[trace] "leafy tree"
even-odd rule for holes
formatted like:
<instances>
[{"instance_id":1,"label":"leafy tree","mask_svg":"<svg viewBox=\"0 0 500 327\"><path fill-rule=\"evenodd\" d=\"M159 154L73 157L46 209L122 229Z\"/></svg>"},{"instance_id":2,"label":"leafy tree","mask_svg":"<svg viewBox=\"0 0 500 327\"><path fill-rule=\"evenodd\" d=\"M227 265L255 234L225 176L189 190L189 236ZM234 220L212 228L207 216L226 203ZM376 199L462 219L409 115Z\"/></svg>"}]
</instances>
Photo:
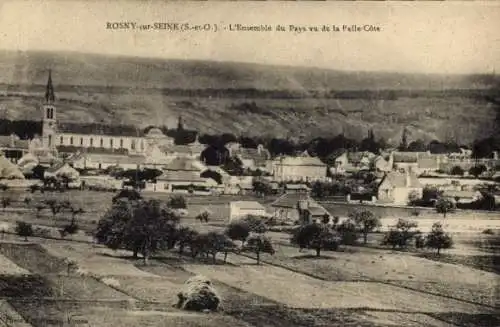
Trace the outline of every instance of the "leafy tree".
<instances>
[{"instance_id":1,"label":"leafy tree","mask_svg":"<svg viewBox=\"0 0 500 327\"><path fill-rule=\"evenodd\" d=\"M336 250L338 246L338 242L336 238L336 235L333 230L328 227L327 225L315 223L311 223L300 227L296 230L293 236L290 243L298 245L301 250L305 248L313 248L316 252L316 256L319 257L322 249L329 250Z\"/></svg>"},{"instance_id":2,"label":"leafy tree","mask_svg":"<svg viewBox=\"0 0 500 327\"><path fill-rule=\"evenodd\" d=\"M438 222L433 224L431 232L427 235L426 242L426 247L432 248L437 250L437 254L439 255L441 249L447 249L453 247L453 242L452 238L449 234L445 233L443 228L441 224Z\"/></svg>"},{"instance_id":3,"label":"leafy tree","mask_svg":"<svg viewBox=\"0 0 500 327\"><path fill-rule=\"evenodd\" d=\"M191 245L192 254L194 258L201 253L205 253L208 257L208 255L212 255L213 263L216 263L216 255L221 252L225 253L224 262L226 262L228 252L233 251L236 247L232 241L225 235L217 232L207 232L209 233L198 234L194 239Z\"/></svg>"},{"instance_id":4,"label":"leafy tree","mask_svg":"<svg viewBox=\"0 0 500 327\"><path fill-rule=\"evenodd\" d=\"M451 175L455 175L462 176L464 175L464 170L459 166L454 166L451 170L451 172L450 170Z\"/></svg>"},{"instance_id":5,"label":"leafy tree","mask_svg":"<svg viewBox=\"0 0 500 327\"><path fill-rule=\"evenodd\" d=\"M4 191L4 192L8 190L9 188L9 186L5 184L0 184L0 191Z\"/></svg>"},{"instance_id":6,"label":"leafy tree","mask_svg":"<svg viewBox=\"0 0 500 327\"><path fill-rule=\"evenodd\" d=\"M420 201L420 196L418 192L414 190L410 192L408 196L409 204L415 206L416 202L417 203L419 199Z\"/></svg>"},{"instance_id":7,"label":"leafy tree","mask_svg":"<svg viewBox=\"0 0 500 327\"><path fill-rule=\"evenodd\" d=\"M71 221L71 223L66 225L59 231L62 238L65 238L67 234L68 235L73 235L77 233L80 229L79 225L74 221Z\"/></svg>"},{"instance_id":8,"label":"leafy tree","mask_svg":"<svg viewBox=\"0 0 500 327\"><path fill-rule=\"evenodd\" d=\"M274 255L275 251L269 238L261 234L257 235L253 235L249 237L244 247L243 246L243 251L256 253L257 265L261 264L260 263L260 253L266 253Z\"/></svg>"},{"instance_id":9,"label":"leafy tree","mask_svg":"<svg viewBox=\"0 0 500 327\"><path fill-rule=\"evenodd\" d=\"M158 250L170 247L176 236L176 227L179 221L179 217L175 215L173 211L158 200L152 200L146 201L142 200L134 202L123 200L113 206L99 222L96 234L96 239L107 246L114 249L123 248L133 250L135 255L140 252L143 256L144 264L147 265L149 257Z\"/></svg>"},{"instance_id":10,"label":"leafy tree","mask_svg":"<svg viewBox=\"0 0 500 327\"><path fill-rule=\"evenodd\" d=\"M262 196L270 195L272 192L272 187L267 183L260 180L254 180L252 183L253 191L256 195L260 196L264 197Z\"/></svg>"},{"instance_id":11,"label":"leafy tree","mask_svg":"<svg viewBox=\"0 0 500 327\"><path fill-rule=\"evenodd\" d=\"M339 234L341 239L341 243L347 245L355 245L359 237L358 230L358 229L355 223L352 219L346 219L348 220L344 220L341 224L337 226L337 231Z\"/></svg>"},{"instance_id":12,"label":"leafy tree","mask_svg":"<svg viewBox=\"0 0 500 327\"><path fill-rule=\"evenodd\" d=\"M143 198L141 194L135 189L123 189L117 194L113 197L112 202L115 203L121 199L126 199L134 201L142 200Z\"/></svg>"},{"instance_id":13,"label":"leafy tree","mask_svg":"<svg viewBox=\"0 0 500 327\"><path fill-rule=\"evenodd\" d=\"M357 210L349 214L350 219L355 223L358 229L363 235L364 244L367 244L367 235L381 225L380 219L371 212L367 210Z\"/></svg>"},{"instance_id":14,"label":"leafy tree","mask_svg":"<svg viewBox=\"0 0 500 327\"><path fill-rule=\"evenodd\" d=\"M423 140L419 139L418 140L412 141L408 146L407 150L413 152L423 152L427 150L427 147Z\"/></svg>"},{"instance_id":15,"label":"leafy tree","mask_svg":"<svg viewBox=\"0 0 500 327\"><path fill-rule=\"evenodd\" d=\"M58 213L63 209L63 204L56 199L54 198L49 198L51 199L46 199L44 202L50 209L53 215L53 218L55 218Z\"/></svg>"},{"instance_id":16,"label":"leafy tree","mask_svg":"<svg viewBox=\"0 0 500 327\"><path fill-rule=\"evenodd\" d=\"M218 172L211 170L206 170L200 174L200 177L205 178L210 178L217 182L219 185L222 184L223 184L222 176Z\"/></svg>"},{"instance_id":17,"label":"leafy tree","mask_svg":"<svg viewBox=\"0 0 500 327\"><path fill-rule=\"evenodd\" d=\"M402 248L406 248L409 240L421 232L412 230L418 227L418 222L406 219L399 219L394 229L392 229L386 233L382 241L382 245L389 245L394 248L398 247Z\"/></svg>"},{"instance_id":18,"label":"leafy tree","mask_svg":"<svg viewBox=\"0 0 500 327\"><path fill-rule=\"evenodd\" d=\"M170 198L168 202L168 206L174 209L185 209L187 208L187 204L186 199L182 196L174 196Z\"/></svg>"},{"instance_id":19,"label":"leafy tree","mask_svg":"<svg viewBox=\"0 0 500 327\"><path fill-rule=\"evenodd\" d=\"M5 211L6 208L11 205L12 201L11 197L7 196L3 196L1 200L3 209Z\"/></svg>"},{"instance_id":20,"label":"leafy tree","mask_svg":"<svg viewBox=\"0 0 500 327\"><path fill-rule=\"evenodd\" d=\"M470 168L469 173L471 175L477 178L479 176L485 172L487 171L487 167L484 165L478 165Z\"/></svg>"},{"instance_id":21,"label":"leafy tree","mask_svg":"<svg viewBox=\"0 0 500 327\"><path fill-rule=\"evenodd\" d=\"M249 227L251 232L253 232L261 234L266 232L267 228L262 218L254 215L248 215L241 220L246 223L247 223Z\"/></svg>"},{"instance_id":22,"label":"leafy tree","mask_svg":"<svg viewBox=\"0 0 500 327\"><path fill-rule=\"evenodd\" d=\"M36 213L36 217L39 218L42 211L42 210L46 208L46 206L42 203L38 203L38 205L37 203L35 207Z\"/></svg>"},{"instance_id":23,"label":"leafy tree","mask_svg":"<svg viewBox=\"0 0 500 327\"><path fill-rule=\"evenodd\" d=\"M444 218L446 218L447 213L452 212L454 209L454 205L450 200L443 198L441 198L436 201L435 206L436 210L438 213L442 213Z\"/></svg>"},{"instance_id":24,"label":"leafy tree","mask_svg":"<svg viewBox=\"0 0 500 327\"><path fill-rule=\"evenodd\" d=\"M188 227L182 227L177 230L176 235L176 240L179 247L179 254L182 255L186 246L190 246L193 242L193 241L199 234L197 231Z\"/></svg>"},{"instance_id":25,"label":"leafy tree","mask_svg":"<svg viewBox=\"0 0 500 327\"><path fill-rule=\"evenodd\" d=\"M69 210L70 210L72 217L72 221L75 221L77 216L86 212L85 211L83 208L74 206L70 206Z\"/></svg>"},{"instance_id":26,"label":"leafy tree","mask_svg":"<svg viewBox=\"0 0 500 327\"><path fill-rule=\"evenodd\" d=\"M23 201L24 201L24 202L27 208L28 207L29 207L33 200L30 196L26 196Z\"/></svg>"},{"instance_id":27,"label":"leafy tree","mask_svg":"<svg viewBox=\"0 0 500 327\"><path fill-rule=\"evenodd\" d=\"M28 237L33 236L33 232L34 233L32 225L28 223L20 221L18 221L15 230L18 235L25 238L25 241L28 241Z\"/></svg>"},{"instance_id":28,"label":"leafy tree","mask_svg":"<svg viewBox=\"0 0 500 327\"><path fill-rule=\"evenodd\" d=\"M234 241L234 240L238 240L242 242L243 245L250 234L250 226L244 221L239 220L241 221L235 221L230 223L227 227L225 233L228 237Z\"/></svg>"},{"instance_id":29,"label":"leafy tree","mask_svg":"<svg viewBox=\"0 0 500 327\"><path fill-rule=\"evenodd\" d=\"M204 210L204 211L198 214L195 218L201 222L206 221L204 222L208 223L210 214L207 210Z\"/></svg>"}]
</instances>

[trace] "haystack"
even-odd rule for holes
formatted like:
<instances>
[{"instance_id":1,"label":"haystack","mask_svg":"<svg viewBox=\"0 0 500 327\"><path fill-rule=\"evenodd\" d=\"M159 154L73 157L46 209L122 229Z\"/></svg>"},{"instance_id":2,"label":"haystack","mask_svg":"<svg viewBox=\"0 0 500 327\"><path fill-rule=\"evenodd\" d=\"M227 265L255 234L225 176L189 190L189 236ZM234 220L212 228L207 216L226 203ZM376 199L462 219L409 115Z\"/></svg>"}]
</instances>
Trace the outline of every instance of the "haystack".
<instances>
[{"instance_id":1,"label":"haystack","mask_svg":"<svg viewBox=\"0 0 500 327\"><path fill-rule=\"evenodd\" d=\"M199 311L218 311L221 307L221 299L209 279L201 275L197 275L187 280L183 286L182 291L178 295L178 300L177 307L184 310Z\"/></svg>"}]
</instances>

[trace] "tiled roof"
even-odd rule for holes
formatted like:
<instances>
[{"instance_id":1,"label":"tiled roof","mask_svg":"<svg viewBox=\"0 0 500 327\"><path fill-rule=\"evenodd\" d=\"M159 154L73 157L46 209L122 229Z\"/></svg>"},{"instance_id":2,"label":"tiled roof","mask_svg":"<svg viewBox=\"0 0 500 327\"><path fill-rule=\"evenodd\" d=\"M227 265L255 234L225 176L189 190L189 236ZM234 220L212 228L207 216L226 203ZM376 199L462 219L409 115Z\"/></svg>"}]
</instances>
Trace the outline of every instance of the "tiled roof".
<instances>
[{"instance_id":1,"label":"tiled roof","mask_svg":"<svg viewBox=\"0 0 500 327\"><path fill-rule=\"evenodd\" d=\"M323 163L319 158L315 157L292 157L288 156L281 159L278 159L277 163L280 164L284 165L297 166L318 166L325 167L326 169L326 164Z\"/></svg>"},{"instance_id":2,"label":"tiled roof","mask_svg":"<svg viewBox=\"0 0 500 327\"><path fill-rule=\"evenodd\" d=\"M28 149L29 145L29 141L27 140L22 140L16 135L10 135L4 136L6 135L1 135L0 138L0 147L5 148L13 148Z\"/></svg>"},{"instance_id":3,"label":"tiled roof","mask_svg":"<svg viewBox=\"0 0 500 327\"><path fill-rule=\"evenodd\" d=\"M381 184L388 182L392 187L399 188L409 187L413 188L417 188L422 187L420 182L418 180L417 176L413 173L408 173L409 175L409 180L407 177L407 173L402 173L393 171L386 174L386 175L382 180Z\"/></svg>"},{"instance_id":4,"label":"tiled roof","mask_svg":"<svg viewBox=\"0 0 500 327\"><path fill-rule=\"evenodd\" d=\"M97 154L105 154L122 155L126 155L129 153L128 149L123 148L119 149L112 149L100 147L81 147L66 145L61 145L57 147L58 152L76 153L77 152Z\"/></svg>"},{"instance_id":5,"label":"tiled roof","mask_svg":"<svg viewBox=\"0 0 500 327\"><path fill-rule=\"evenodd\" d=\"M462 191L446 190L445 192L444 190L443 196L453 198L457 197L460 198L469 198L467 199L473 198L478 195L478 192L470 191Z\"/></svg>"},{"instance_id":6,"label":"tiled roof","mask_svg":"<svg viewBox=\"0 0 500 327\"><path fill-rule=\"evenodd\" d=\"M256 201L232 201L231 204L231 206L235 206L241 209L257 209L264 210L265 208L263 205Z\"/></svg>"},{"instance_id":7,"label":"tiled roof","mask_svg":"<svg viewBox=\"0 0 500 327\"><path fill-rule=\"evenodd\" d=\"M114 164L138 164L136 165L144 164L146 160L146 157L138 155L118 155L108 154L86 153L80 153L73 156L68 159L69 162L74 162L81 159L85 158L91 162L99 163Z\"/></svg>"},{"instance_id":8,"label":"tiled roof","mask_svg":"<svg viewBox=\"0 0 500 327\"><path fill-rule=\"evenodd\" d=\"M200 177L200 174L194 171L165 171L162 175L157 178L157 180L169 182L182 182L201 183L205 183L207 179Z\"/></svg>"},{"instance_id":9,"label":"tiled roof","mask_svg":"<svg viewBox=\"0 0 500 327\"><path fill-rule=\"evenodd\" d=\"M165 168L165 170L178 171L191 171L199 173L200 169L195 165L192 159L188 158L181 157L177 157L168 164Z\"/></svg>"},{"instance_id":10,"label":"tiled roof","mask_svg":"<svg viewBox=\"0 0 500 327\"><path fill-rule=\"evenodd\" d=\"M58 122L57 128L60 133L88 134L101 135L117 136L140 137L144 136L143 130L134 126L126 125L111 125L95 123L91 123L83 124L85 123L63 122Z\"/></svg>"},{"instance_id":11,"label":"tiled roof","mask_svg":"<svg viewBox=\"0 0 500 327\"><path fill-rule=\"evenodd\" d=\"M439 168L438 161L437 159L433 157L425 158L420 158L419 156L418 161L418 168L427 169L431 169L435 168L435 169Z\"/></svg>"},{"instance_id":12,"label":"tiled roof","mask_svg":"<svg viewBox=\"0 0 500 327\"><path fill-rule=\"evenodd\" d=\"M300 193L285 193L277 199L270 205L274 207L292 208L296 208L299 201L309 201L309 206L319 206L316 201L311 198L308 194Z\"/></svg>"},{"instance_id":13,"label":"tiled roof","mask_svg":"<svg viewBox=\"0 0 500 327\"><path fill-rule=\"evenodd\" d=\"M396 163L417 163L418 158L417 153L407 152L400 152L398 153L394 153L393 156L393 161Z\"/></svg>"}]
</instances>

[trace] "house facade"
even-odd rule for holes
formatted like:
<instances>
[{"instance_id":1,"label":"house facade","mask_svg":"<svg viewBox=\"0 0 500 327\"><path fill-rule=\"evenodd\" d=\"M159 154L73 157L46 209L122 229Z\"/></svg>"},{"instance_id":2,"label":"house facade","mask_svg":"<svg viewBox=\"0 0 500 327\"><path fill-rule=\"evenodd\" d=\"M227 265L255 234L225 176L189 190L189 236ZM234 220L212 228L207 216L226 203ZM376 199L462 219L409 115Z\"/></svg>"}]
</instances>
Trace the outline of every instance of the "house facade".
<instances>
[{"instance_id":1,"label":"house facade","mask_svg":"<svg viewBox=\"0 0 500 327\"><path fill-rule=\"evenodd\" d=\"M291 157L282 157L275 160L272 165L272 173L275 180L280 182L293 181L321 181L326 180L327 172L327 165L325 164L319 159L315 157Z\"/></svg>"},{"instance_id":2,"label":"house facade","mask_svg":"<svg viewBox=\"0 0 500 327\"><path fill-rule=\"evenodd\" d=\"M232 201L229 205L229 217L230 221L239 219L243 218L248 215L261 216L265 216L267 215L265 207L257 201Z\"/></svg>"},{"instance_id":3,"label":"house facade","mask_svg":"<svg viewBox=\"0 0 500 327\"><path fill-rule=\"evenodd\" d=\"M395 204L398 205L407 205L413 192L417 198L422 198L423 188L416 175L410 170L404 172L394 171L387 173L383 178L378 187L377 196L378 202Z\"/></svg>"}]
</instances>

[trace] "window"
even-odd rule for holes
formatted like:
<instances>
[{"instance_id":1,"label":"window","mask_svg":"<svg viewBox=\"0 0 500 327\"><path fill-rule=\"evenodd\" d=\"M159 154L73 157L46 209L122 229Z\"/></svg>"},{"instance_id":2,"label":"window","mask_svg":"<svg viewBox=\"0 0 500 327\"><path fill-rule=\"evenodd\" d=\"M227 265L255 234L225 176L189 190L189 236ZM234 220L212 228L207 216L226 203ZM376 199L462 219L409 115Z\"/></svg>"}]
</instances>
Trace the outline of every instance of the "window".
<instances>
[{"instance_id":1,"label":"window","mask_svg":"<svg viewBox=\"0 0 500 327\"><path fill-rule=\"evenodd\" d=\"M110 139L110 148L113 148L113 139Z\"/></svg>"},{"instance_id":2,"label":"window","mask_svg":"<svg viewBox=\"0 0 500 327\"><path fill-rule=\"evenodd\" d=\"M60 138L60 145L63 145L64 141L63 143L64 139L62 135Z\"/></svg>"},{"instance_id":3,"label":"window","mask_svg":"<svg viewBox=\"0 0 500 327\"><path fill-rule=\"evenodd\" d=\"M134 150L135 150L136 146L135 140L132 140L131 143L131 149Z\"/></svg>"},{"instance_id":4,"label":"window","mask_svg":"<svg viewBox=\"0 0 500 327\"><path fill-rule=\"evenodd\" d=\"M70 145L73 145L73 137L70 137Z\"/></svg>"},{"instance_id":5,"label":"window","mask_svg":"<svg viewBox=\"0 0 500 327\"><path fill-rule=\"evenodd\" d=\"M123 139L120 139L120 148L123 148Z\"/></svg>"},{"instance_id":6,"label":"window","mask_svg":"<svg viewBox=\"0 0 500 327\"><path fill-rule=\"evenodd\" d=\"M92 148L93 144L93 138L90 138L90 145Z\"/></svg>"},{"instance_id":7,"label":"window","mask_svg":"<svg viewBox=\"0 0 500 327\"><path fill-rule=\"evenodd\" d=\"M102 137L100 140L100 147L103 147L104 145L104 141Z\"/></svg>"},{"instance_id":8,"label":"window","mask_svg":"<svg viewBox=\"0 0 500 327\"><path fill-rule=\"evenodd\" d=\"M48 135L48 146L50 147L52 144L52 135Z\"/></svg>"},{"instance_id":9,"label":"window","mask_svg":"<svg viewBox=\"0 0 500 327\"><path fill-rule=\"evenodd\" d=\"M142 139L141 144L141 150L144 150L145 146L144 147L144 142Z\"/></svg>"},{"instance_id":10,"label":"window","mask_svg":"<svg viewBox=\"0 0 500 327\"><path fill-rule=\"evenodd\" d=\"M82 136L80 139L80 145L83 146L84 141Z\"/></svg>"}]
</instances>

